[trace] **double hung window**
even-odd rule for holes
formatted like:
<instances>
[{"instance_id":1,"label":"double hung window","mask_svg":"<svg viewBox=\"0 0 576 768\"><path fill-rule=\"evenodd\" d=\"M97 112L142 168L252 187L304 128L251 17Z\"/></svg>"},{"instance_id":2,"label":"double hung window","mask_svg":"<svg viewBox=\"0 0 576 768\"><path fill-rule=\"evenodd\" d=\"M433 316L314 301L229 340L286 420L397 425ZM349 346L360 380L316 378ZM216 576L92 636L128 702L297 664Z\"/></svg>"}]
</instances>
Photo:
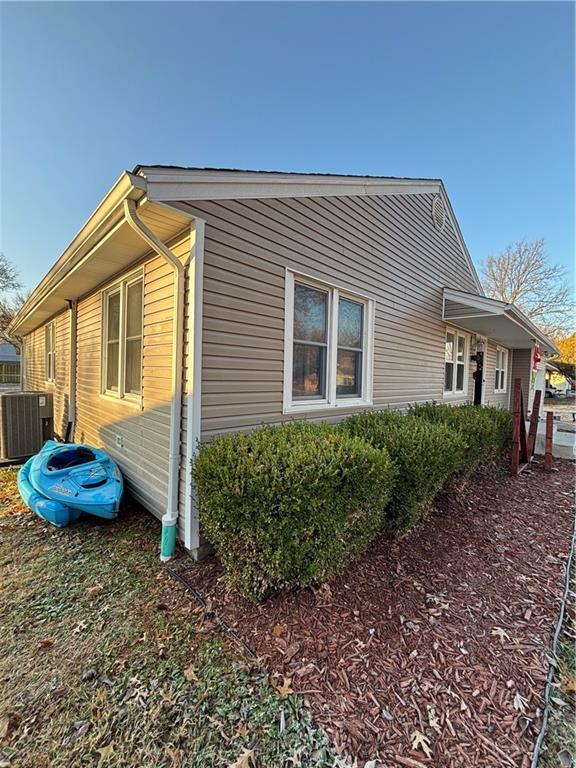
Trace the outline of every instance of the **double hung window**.
<instances>
[{"instance_id":1,"label":"double hung window","mask_svg":"<svg viewBox=\"0 0 576 768\"><path fill-rule=\"evenodd\" d=\"M139 399L141 395L142 383L143 302L143 278L141 274L122 281L103 293L103 330L102 392L121 398Z\"/></svg>"},{"instance_id":2,"label":"double hung window","mask_svg":"<svg viewBox=\"0 0 576 768\"><path fill-rule=\"evenodd\" d=\"M372 319L373 301L288 272L287 283L286 371L284 409L291 410L368 404L371 399Z\"/></svg>"}]
</instances>

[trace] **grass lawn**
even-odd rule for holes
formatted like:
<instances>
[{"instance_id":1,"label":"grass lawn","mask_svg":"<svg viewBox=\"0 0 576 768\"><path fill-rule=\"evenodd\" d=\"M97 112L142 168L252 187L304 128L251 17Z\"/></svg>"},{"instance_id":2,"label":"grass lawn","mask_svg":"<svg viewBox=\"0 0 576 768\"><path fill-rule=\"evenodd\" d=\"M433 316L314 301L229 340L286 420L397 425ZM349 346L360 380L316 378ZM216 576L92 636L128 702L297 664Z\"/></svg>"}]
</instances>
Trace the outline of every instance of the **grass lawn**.
<instances>
[{"instance_id":1,"label":"grass lawn","mask_svg":"<svg viewBox=\"0 0 576 768\"><path fill-rule=\"evenodd\" d=\"M219 640L208 619L160 567L157 555L158 523L137 508L127 509L113 525L87 520L62 531L53 528L25 510L16 493L14 469L0 469L0 768L64 768L74 766L165 768L234 768L344 765L332 751L324 735L314 727L298 696L276 691L263 671L244 660L237 650Z\"/></svg>"}]
</instances>

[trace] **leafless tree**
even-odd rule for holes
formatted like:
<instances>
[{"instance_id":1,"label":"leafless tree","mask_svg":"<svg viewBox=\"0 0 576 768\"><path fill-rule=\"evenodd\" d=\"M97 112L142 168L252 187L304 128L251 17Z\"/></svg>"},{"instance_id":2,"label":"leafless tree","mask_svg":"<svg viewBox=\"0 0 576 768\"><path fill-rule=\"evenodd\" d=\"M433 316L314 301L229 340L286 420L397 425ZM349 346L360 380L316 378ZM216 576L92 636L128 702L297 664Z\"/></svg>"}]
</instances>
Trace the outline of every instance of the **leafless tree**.
<instances>
[{"instance_id":1,"label":"leafless tree","mask_svg":"<svg viewBox=\"0 0 576 768\"><path fill-rule=\"evenodd\" d=\"M12 320L24 302L26 297L22 290L22 286L17 268L13 265L3 253L0 253L0 341L7 342L12 344L19 348L21 339L9 333L8 328Z\"/></svg>"},{"instance_id":2,"label":"leafless tree","mask_svg":"<svg viewBox=\"0 0 576 768\"><path fill-rule=\"evenodd\" d=\"M560 336L572 332L575 323L573 291L570 287L566 270L560 266L551 264L545 249L544 238L531 241L522 240L508 245L500 255L488 257L481 270L482 283L488 296L517 306L535 323L551 336Z\"/></svg>"}]
</instances>

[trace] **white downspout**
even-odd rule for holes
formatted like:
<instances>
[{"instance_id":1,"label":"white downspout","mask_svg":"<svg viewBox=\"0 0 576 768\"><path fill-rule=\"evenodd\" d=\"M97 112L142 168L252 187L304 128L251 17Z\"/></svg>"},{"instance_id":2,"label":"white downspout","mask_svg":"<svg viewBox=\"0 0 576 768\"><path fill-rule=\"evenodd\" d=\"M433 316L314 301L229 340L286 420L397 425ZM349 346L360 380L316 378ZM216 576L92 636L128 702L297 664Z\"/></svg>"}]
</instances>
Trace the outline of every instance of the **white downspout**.
<instances>
[{"instance_id":1,"label":"white downspout","mask_svg":"<svg viewBox=\"0 0 576 768\"><path fill-rule=\"evenodd\" d=\"M20 378L19 387L21 392L25 391L24 388L26 385L26 369L27 347L27 343L25 338L21 338L20 343Z\"/></svg>"},{"instance_id":2,"label":"white downspout","mask_svg":"<svg viewBox=\"0 0 576 768\"><path fill-rule=\"evenodd\" d=\"M170 419L169 457L168 478L168 495L166 511L162 518L161 559L164 563L171 558L174 552L176 540L178 516L178 488L180 457L181 424L184 320L185 269L183 264L166 246L139 218L136 211L136 202L128 199L123 201L126 221L154 251L164 258L174 269L174 327L172 353L172 397Z\"/></svg>"},{"instance_id":3,"label":"white downspout","mask_svg":"<svg viewBox=\"0 0 576 768\"><path fill-rule=\"evenodd\" d=\"M70 426L68 432L68 438L70 442L74 442L74 437L76 422L76 392L77 358L77 300L69 300L70 324L70 352L69 385L68 422Z\"/></svg>"}]
</instances>

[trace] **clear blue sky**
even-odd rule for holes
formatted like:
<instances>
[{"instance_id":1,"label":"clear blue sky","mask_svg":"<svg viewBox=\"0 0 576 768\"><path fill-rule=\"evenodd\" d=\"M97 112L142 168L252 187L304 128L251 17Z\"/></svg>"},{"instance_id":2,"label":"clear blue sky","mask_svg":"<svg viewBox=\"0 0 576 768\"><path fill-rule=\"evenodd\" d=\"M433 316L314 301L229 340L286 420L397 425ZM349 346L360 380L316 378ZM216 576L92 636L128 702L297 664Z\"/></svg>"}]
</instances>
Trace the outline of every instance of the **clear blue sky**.
<instances>
[{"instance_id":1,"label":"clear blue sky","mask_svg":"<svg viewBox=\"0 0 576 768\"><path fill-rule=\"evenodd\" d=\"M571 267L574 254L574 7L571 3L537 2L327 4L55 3L2 4L2 251L19 266L27 286L32 287L52 264L123 169L150 163L443 178L476 264L515 239L545 237L552 260Z\"/></svg>"}]
</instances>

